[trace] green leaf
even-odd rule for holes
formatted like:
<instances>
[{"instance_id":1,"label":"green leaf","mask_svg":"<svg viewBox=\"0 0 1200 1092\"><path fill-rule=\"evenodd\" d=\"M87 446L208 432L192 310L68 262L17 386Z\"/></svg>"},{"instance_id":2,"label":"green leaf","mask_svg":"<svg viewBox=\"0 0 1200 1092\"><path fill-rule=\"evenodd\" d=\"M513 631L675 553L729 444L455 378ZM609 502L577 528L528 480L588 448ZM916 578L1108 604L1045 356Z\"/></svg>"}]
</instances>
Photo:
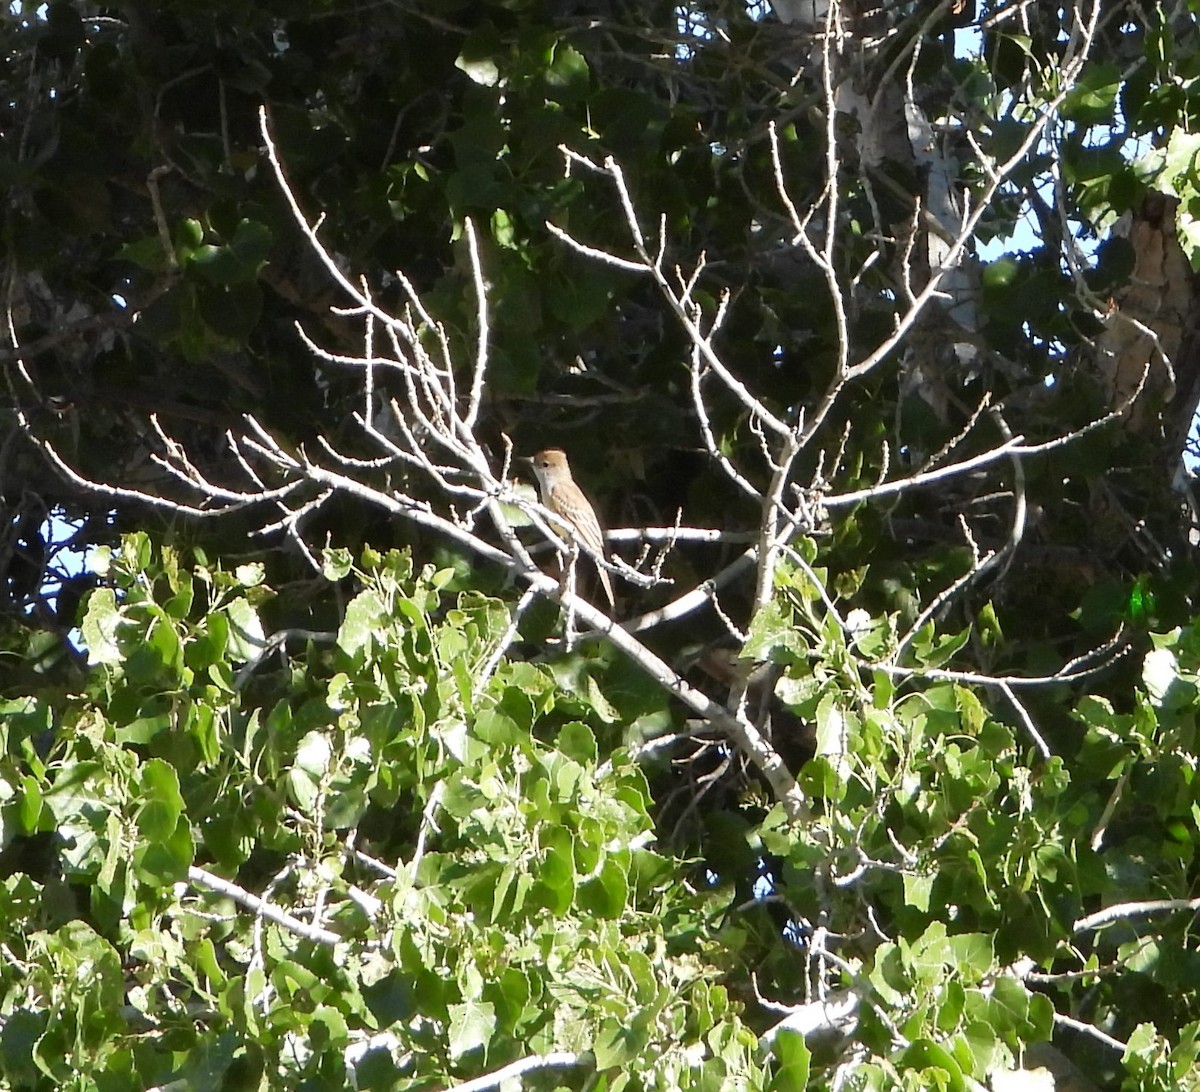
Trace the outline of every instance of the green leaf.
<instances>
[{"instance_id":1,"label":"green leaf","mask_svg":"<svg viewBox=\"0 0 1200 1092\"><path fill-rule=\"evenodd\" d=\"M602 864L598 876L589 879L578 886L577 903L582 910L588 911L603 919L618 919L625 911L629 893L628 881L625 870L610 856Z\"/></svg>"},{"instance_id":2,"label":"green leaf","mask_svg":"<svg viewBox=\"0 0 1200 1092\"><path fill-rule=\"evenodd\" d=\"M984 268L980 277L985 288L1001 288L1011 286L1016 279L1019 267L1015 261L1006 257L992 262Z\"/></svg>"},{"instance_id":3,"label":"green leaf","mask_svg":"<svg viewBox=\"0 0 1200 1092\"><path fill-rule=\"evenodd\" d=\"M192 608L194 597L194 585L189 573L181 573L173 583L174 594L167 601L164 608L170 618L180 621L187 618Z\"/></svg>"},{"instance_id":4,"label":"green leaf","mask_svg":"<svg viewBox=\"0 0 1200 1092\"><path fill-rule=\"evenodd\" d=\"M225 246L199 245L186 255L186 260L206 280L215 285L226 287L249 284L255 280L270 250L272 240L269 228L258 221L243 220L238 224L232 239Z\"/></svg>"},{"instance_id":5,"label":"green leaf","mask_svg":"<svg viewBox=\"0 0 1200 1092\"><path fill-rule=\"evenodd\" d=\"M961 933L949 938L949 944L953 959L953 966L959 979L967 984L983 981L987 977L996 969L991 938L981 933Z\"/></svg>"},{"instance_id":6,"label":"green leaf","mask_svg":"<svg viewBox=\"0 0 1200 1092\"><path fill-rule=\"evenodd\" d=\"M556 739L556 746L560 751L585 767L594 766L597 760L597 742L592 728L583 722L573 721L562 726Z\"/></svg>"},{"instance_id":7,"label":"green leaf","mask_svg":"<svg viewBox=\"0 0 1200 1092\"><path fill-rule=\"evenodd\" d=\"M200 246L203 240L204 232L203 225L197 220L193 218L187 218L180 221L176 227L175 242L176 251L181 259L187 257L196 247Z\"/></svg>"},{"instance_id":8,"label":"green leaf","mask_svg":"<svg viewBox=\"0 0 1200 1092\"><path fill-rule=\"evenodd\" d=\"M951 1092L964 1092L966 1085L960 1065L950 1052L933 1040L926 1038L917 1038L905 1049L899 1058L899 1069L921 1073L926 1087L935 1087L934 1081Z\"/></svg>"},{"instance_id":9,"label":"green leaf","mask_svg":"<svg viewBox=\"0 0 1200 1092\"><path fill-rule=\"evenodd\" d=\"M549 829L543 835L543 855L535 891L540 901L552 913L558 915L565 913L570 907L575 897L574 837L564 827Z\"/></svg>"},{"instance_id":10,"label":"green leaf","mask_svg":"<svg viewBox=\"0 0 1200 1092\"><path fill-rule=\"evenodd\" d=\"M472 81L481 86L492 87L499 83L500 75L495 56L502 47L495 29L489 23L471 32L455 62L455 67L464 72Z\"/></svg>"},{"instance_id":11,"label":"green leaf","mask_svg":"<svg viewBox=\"0 0 1200 1092\"><path fill-rule=\"evenodd\" d=\"M139 845L134 854L134 867L139 880L157 888L168 887L187 878L188 870L194 861L195 848L190 826L185 817L181 817L170 837Z\"/></svg>"},{"instance_id":12,"label":"green leaf","mask_svg":"<svg viewBox=\"0 0 1200 1092\"><path fill-rule=\"evenodd\" d=\"M1027 1028L1030 995L1023 985L1010 976L1000 976L994 985L992 999L996 1006L1008 1015L1007 1026L1017 1029L1022 1035Z\"/></svg>"},{"instance_id":13,"label":"green leaf","mask_svg":"<svg viewBox=\"0 0 1200 1092\"><path fill-rule=\"evenodd\" d=\"M151 759L143 766L140 779L141 783L142 803L137 816L138 827L143 837L150 841L163 841L172 836L185 806L180 792L178 776L174 768L161 759Z\"/></svg>"},{"instance_id":14,"label":"green leaf","mask_svg":"<svg viewBox=\"0 0 1200 1092\"><path fill-rule=\"evenodd\" d=\"M919 664L925 667L942 667L968 642L971 632L969 627L957 634L941 635L937 634L932 623L922 628L912 645L914 655Z\"/></svg>"},{"instance_id":15,"label":"green leaf","mask_svg":"<svg viewBox=\"0 0 1200 1092\"><path fill-rule=\"evenodd\" d=\"M1143 661L1142 680L1150 700L1153 704L1161 708L1169 708L1175 705L1182 705L1194 696L1195 688L1181 685L1179 675L1179 668L1174 654L1168 648L1157 648L1147 653ZM1169 701L1174 696L1178 701Z\"/></svg>"},{"instance_id":16,"label":"green leaf","mask_svg":"<svg viewBox=\"0 0 1200 1092\"><path fill-rule=\"evenodd\" d=\"M228 604L225 612L229 621L229 634L226 649L229 659L234 663L244 663L258 658L263 652L266 646L266 636L257 611L245 598L239 597Z\"/></svg>"},{"instance_id":17,"label":"green leaf","mask_svg":"<svg viewBox=\"0 0 1200 1092\"><path fill-rule=\"evenodd\" d=\"M321 1005L313 1014L310 1026L310 1033L313 1046L319 1050L334 1049L343 1049L350 1039L349 1030L345 1015L331 1005Z\"/></svg>"},{"instance_id":18,"label":"green leaf","mask_svg":"<svg viewBox=\"0 0 1200 1092\"><path fill-rule=\"evenodd\" d=\"M956 684L955 689L956 701L964 730L971 736L980 736L987 722L987 712L985 706L974 693L965 687Z\"/></svg>"},{"instance_id":19,"label":"green leaf","mask_svg":"<svg viewBox=\"0 0 1200 1092\"><path fill-rule=\"evenodd\" d=\"M644 1033L634 1025L608 1018L603 1024L592 1047L596 1062L597 1071L601 1072L626 1066L641 1056L646 1040Z\"/></svg>"},{"instance_id":20,"label":"green leaf","mask_svg":"<svg viewBox=\"0 0 1200 1092\"><path fill-rule=\"evenodd\" d=\"M589 82L589 67L583 55L564 41L558 41L553 48L553 59L545 74L546 86L551 89L553 98L559 102L573 101L586 93Z\"/></svg>"},{"instance_id":21,"label":"green leaf","mask_svg":"<svg viewBox=\"0 0 1200 1092\"><path fill-rule=\"evenodd\" d=\"M606 724L614 724L620 722L620 712L610 703L593 677L589 674L586 678L586 689L587 699L595 715Z\"/></svg>"},{"instance_id":22,"label":"green leaf","mask_svg":"<svg viewBox=\"0 0 1200 1092\"><path fill-rule=\"evenodd\" d=\"M989 600L979 611L976 617L976 629L981 643L987 648L999 648L1003 646L1005 640L998 616L993 604Z\"/></svg>"},{"instance_id":23,"label":"green leaf","mask_svg":"<svg viewBox=\"0 0 1200 1092\"><path fill-rule=\"evenodd\" d=\"M495 1006L489 1002L470 1001L460 1004L449 1005L450 1022L449 1029L449 1054L452 1059L457 1059L474 1050L485 1048L490 1042L496 1026Z\"/></svg>"},{"instance_id":24,"label":"green leaf","mask_svg":"<svg viewBox=\"0 0 1200 1092\"><path fill-rule=\"evenodd\" d=\"M1055 1010L1054 1005L1050 998L1043 994L1037 993L1031 993L1029 1000L1029 1029L1027 1035L1028 1041L1049 1041L1052 1035L1055 1024Z\"/></svg>"},{"instance_id":25,"label":"green leaf","mask_svg":"<svg viewBox=\"0 0 1200 1092\"><path fill-rule=\"evenodd\" d=\"M347 607L338 635L337 643L346 653L353 656L362 651L377 634L386 618L386 610L375 591L363 591L356 596Z\"/></svg>"},{"instance_id":26,"label":"green leaf","mask_svg":"<svg viewBox=\"0 0 1200 1092\"><path fill-rule=\"evenodd\" d=\"M152 234L130 243L123 244L116 253L118 258L131 262L147 272L158 274L166 271L169 267L169 255L164 251L162 239L156 234Z\"/></svg>"},{"instance_id":27,"label":"green leaf","mask_svg":"<svg viewBox=\"0 0 1200 1092\"><path fill-rule=\"evenodd\" d=\"M472 725L473 734L479 739L491 745L499 747L511 746L522 738L523 734L513 720L496 709L482 709L476 716Z\"/></svg>"},{"instance_id":28,"label":"green leaf","mask_svg":"<svg viewBox=\"0 0 1200 1092\"><path fill-rule=\"evenodd\" d=\"M1114 62L1088 65L1072 91L1065 98L1060 108L1061 115L1066 119L1088 125L1102 124L1111 121L1122 84L1121 67Z\"/></svg>"},{"instance_id":29,"label":"green leaf","mask_svg":"<svg viewBox=\"0 0 1200 1092\"><path fill-rule=\"evenodd\" d=\"M301 741L296 754L295 766L306 773L315 780L323 778L328 772L332 755L332 747L326 732L319 730L312 730Z\"/></svg>"},{"instance_id":30,"label":"green leaf","mask_svg":"<svg viewBox=\"0 0 1200 1092\"><path fill-rule=\"evenodd\" d=\"M913 907L923 913L928 913L934 881L934 876L914 875L906 873L903 877L904 897L905 904Z\"/></svg>"},{"instance_id":31,"label":"green leaf","mask_svg":"<svg viewBox=\"0 0 1200 1092\"><path fill-rule=\"evenodd\" d=\"M346 578L352 570L353 564L351 552L343 548L337 549L325 549L322 554L322 574L328 581L339 581Z\"/></svg>"},{"instance_id":32,"label":"green leaf","mask_svg":"<svg viewBox=\"0 0 1200 1092\"><path fill-rule=\"evenodd\" d=\"M804 1092L807 1087L810 1073L811 1056L803 1035L796 1031L783 1029L773 1038L772 1049L776 1059L775 1071L768 1087L773 1092Z\"/></svg>"},{"instance_id":33,"label":"green leaf","mask_svg":"<svg viewBox=\"0 0 1200 1092\"><path fill-rule=\"evenodd\" d=\"M110 588L98 588L89 596L87 609L81 627L84 645L88 651L88 664L120 664L124 658L117 639L117 632L123 620L117 604L114 590Z\"/></svg>"},{"instance_id":34,"label":"green leaf","mask_svg":"<svg viewBox=\"0 0 1200 1092\"><path fill-rule=\"evenodd\" d=\"M826 694L819 703L816 714L817 727L816 738L816 755L821 756L839 757L847 753L846 719L833 694Z\"/></svg>"}]
</instances>

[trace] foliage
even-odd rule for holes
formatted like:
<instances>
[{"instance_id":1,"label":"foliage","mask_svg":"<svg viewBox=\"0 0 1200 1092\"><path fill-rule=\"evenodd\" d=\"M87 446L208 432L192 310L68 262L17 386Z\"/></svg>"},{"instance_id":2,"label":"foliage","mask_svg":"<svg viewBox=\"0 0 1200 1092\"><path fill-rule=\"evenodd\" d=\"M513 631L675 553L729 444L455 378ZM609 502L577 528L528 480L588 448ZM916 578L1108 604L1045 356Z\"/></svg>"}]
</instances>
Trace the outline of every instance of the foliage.
<instances>
[{"instance_id":1,"label":"foliage","mask_svg":"<svg viewBox=\"0 0 1200 1092\"><path fill-rule=\"evenodd\" d=\"M999 1088L1051 1042L1098 1086L1189 1088L1199 1025L1195 944L1196 500L1182 452L1200 389L1195 282L1197 19L1189 4L817 3L456 2L54 3L6 8L2 116L5 438L0 444L2 984L0 1058L13 1087L443 1087L472 1078L550 1088ZM581 596L591 564L515 478L514 455L560 444L610 525L619 608L609 619ZM565 555L561 580L534 542Z\"/></svg>"},{"instance_id":2,"label":"foliage","mask_svg":"<svg viewBox=\"0 0 1200 1092\"><path fill-rule=\"evenodd\" d=\"M5 880L4 1067L15 1087L148 1087L180 1080L192 1088L340 1081L350 1058L359 1058L359 1087L390 1087L398 1077L452 1080L455 1073L548 1049L578 1052L611 1081L636 1058L656 1058L641 1086L685 1089L726 1075L760 1079L754 1039L736 1018L705 923L720 902L682 887L671 862L654 852L646 781L621 748L600 761L596 728L564 710L548 667L493 656L508 621L502 604L471 593L449 594L446 571L414 571L406 554L372 559L332 644L312 642L294 664L274 665L253 637L266 588L257 569L184 568L170 551L156 558L145 536L133 536L111 560L112 588L93 594L84 624L94 665L85 689L51 707L35 696L7 710L4 823L10 837L51 840L63 874L39 881L20 871ZM247 912L192 869L196 863L259 888L320 936L297 935Z\"/></svg>"},{"instance_id":3,"label":"foliage","mask_svg":"<svg viewBox=\"0 0 1200 1092\"><path fill-rule=\"evenodd\" d=\"M1195 846L1195 702L1200 683L1200 638L1189 629L1156 637L1132 711L1121 716L1094 696L1076 704L1076 755L1044 761L987 711L973 688L949 683L906 694L881 675L867 688L850 672L838 634L815 635L816 670L799 672L783 693L817 722L818 754L804 773L818 815L799 827L775 809L742 833L751 852L769 854L792 921L823 921L818 930L786 941L757 924L762 908L728 912L724 881L682 884L679 864L655 851L648 784L611 721L583 720L549 664L497 654L510 620L502 602L447 590L449 571L414 570L407 554L373 557L351 576L345 555L328 555L328 577L354 586L339 632L299 638L305 650L279 661L261 638L259 610L271 593L257 568L189 567L135 535L108 559L110 587L92 595L84 622L93 667L79 692L10 702L5 712L4 829L12 847L48 846L57 868L5 870L3 1066L13 1087L300 1086L354 1070L361 1088L440 1080L536 1054L565 1053L607 1087L799 1087L830 1063L780 1032L773 1063L744 1021L748 970L790 993L827 960L860 996L858 1087L963 1087L1013 1065L1024 1045L1051 1037L1055 1012L1087 1004L1092 1019L1128 1041L1129 1088L1190 1088L1200 999L1186 915L1080 926L1085 908L1154 896L1186 898ZM287 916L266 921L214 878L235 877ZM803 609L786 632L807 631Z\"/></svg>"}]
</instances>

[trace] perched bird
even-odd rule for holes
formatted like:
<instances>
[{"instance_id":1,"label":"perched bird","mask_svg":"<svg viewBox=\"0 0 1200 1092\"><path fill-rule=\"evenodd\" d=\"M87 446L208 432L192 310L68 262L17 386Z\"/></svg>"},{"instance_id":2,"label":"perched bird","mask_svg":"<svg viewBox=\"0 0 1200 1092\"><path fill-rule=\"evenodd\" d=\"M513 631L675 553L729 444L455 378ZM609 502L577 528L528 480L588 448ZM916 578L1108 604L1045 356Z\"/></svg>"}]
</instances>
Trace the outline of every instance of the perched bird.
<instances>
[{"instance_id":1,"label":"perched bird","mask_svg":"<svg viewBox=\"0 0 1200 1092\"><path fill-rule=\"evenodd\" d=\"M597 561L597 571L610 607L616 606L609 574L600 564L604 558L604 535L593 507L574 480L565 453L559 449L548 449L535 454L530 461L539 484L542 504L570 526L580 546Z\"/></svg>"}]
</instances>

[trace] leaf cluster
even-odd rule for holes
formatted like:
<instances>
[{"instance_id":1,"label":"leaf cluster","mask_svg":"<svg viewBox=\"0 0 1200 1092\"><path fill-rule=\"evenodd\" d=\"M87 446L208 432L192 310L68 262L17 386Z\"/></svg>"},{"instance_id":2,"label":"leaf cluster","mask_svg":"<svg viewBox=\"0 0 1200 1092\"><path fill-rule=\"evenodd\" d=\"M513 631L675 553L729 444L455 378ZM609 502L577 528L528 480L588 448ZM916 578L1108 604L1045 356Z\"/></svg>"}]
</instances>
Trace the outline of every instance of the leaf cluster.
<instances>
[{"instance_id":1,"label":"leaf cluster","mask_svg":"<svg viewBox=\"0 0 1200 1092\"><path fill-rule=\"evenodd\" d=\"M230 572L204 562L190 569L137 535L100 563L109 583L91 596L83 627L93 669L84 693L10 703L6 711L3 825L11 853L41 842L45 867L9 869L3 885L5 966L1 1050L14 1087L142 1087L173 1082L294 1087L337 1076L357 1057L360 1087L392 1087L402 1079L442 1079L549 1049L573 1051L609 1084L641 1057L658 1059L638 1087L693 1087L703 1074L761 1074L752 1037L741 1027L703 932L710 901L683 888L673 862L653 851L646 780L622 750L599 758L594 725L557 715L558 689L545 665L495 657L509 621L501 604L473 593L446 595L447 571L414 570L405 553L368 559L338 632L304 638L280 666L273 663L259 611L271 593L254 565ZM258 918L213 875L257 893L291 918L298 932ZM345 556L329 555L330 578L345 574Z\"/></svg>"}]
</instances>

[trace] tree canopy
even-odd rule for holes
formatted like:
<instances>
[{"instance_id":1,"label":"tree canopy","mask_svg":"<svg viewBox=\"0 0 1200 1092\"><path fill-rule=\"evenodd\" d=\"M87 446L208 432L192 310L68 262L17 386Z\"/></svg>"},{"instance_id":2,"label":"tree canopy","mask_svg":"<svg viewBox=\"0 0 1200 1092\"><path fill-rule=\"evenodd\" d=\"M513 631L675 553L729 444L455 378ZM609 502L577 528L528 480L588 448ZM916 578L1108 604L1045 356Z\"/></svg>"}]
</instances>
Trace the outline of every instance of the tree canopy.
<instances>
[{"instance_id":1,"label":"tree canopy","mask_svg":"<svg viewBox=\"0 0 1200 1092\"><path fill-rule=\"evenodd\" d=\"M55 3L6 8L0 162L5 183L0 685L0 1066L10 1087L709 1088L1198 1088L1197 719L1200 673L1191 428L1198 400L1200 45L1193 6L1117 0L657 4L518 0ZM606 558L591 557L537 497L520 457L558 446L607 523ZM618 589L614 611L592 594L597 563Z\"/></svg>"}]
</instances>

